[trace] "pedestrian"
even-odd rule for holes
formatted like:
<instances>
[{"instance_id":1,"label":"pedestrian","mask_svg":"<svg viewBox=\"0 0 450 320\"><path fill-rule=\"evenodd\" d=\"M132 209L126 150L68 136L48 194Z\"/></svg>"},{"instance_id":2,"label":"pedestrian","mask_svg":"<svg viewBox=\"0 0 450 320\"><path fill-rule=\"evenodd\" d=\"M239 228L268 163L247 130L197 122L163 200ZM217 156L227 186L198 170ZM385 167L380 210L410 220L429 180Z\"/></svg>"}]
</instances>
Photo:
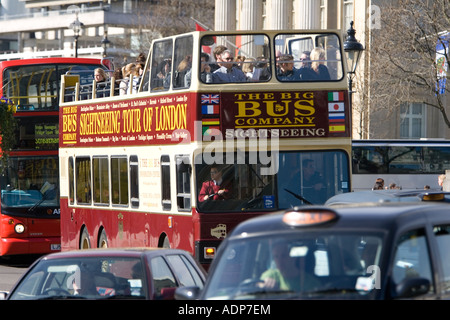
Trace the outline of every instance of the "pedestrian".
<instances>
[{"instance_id":1,"label":"pedestrian","mask_svg":"<svg viewBox=\"0 0 450 320\"><path fill-rule=\"evenodd\" d=\"M373 187L372 190L383 190L384 188L384 180L381 178L377 178Z\"/></svg>"},{"instance_id":2,"label":"pedestrian","mask_svg":"<svg viewBox=\"0 0 450 320\"><path fill-rule=\"evenodd\" d=\"M441 174L440 176L439 174L438 180L438 184L442 191L443 189L443 185L446 177L445 174Z\"/></svg>"}]
</instances>

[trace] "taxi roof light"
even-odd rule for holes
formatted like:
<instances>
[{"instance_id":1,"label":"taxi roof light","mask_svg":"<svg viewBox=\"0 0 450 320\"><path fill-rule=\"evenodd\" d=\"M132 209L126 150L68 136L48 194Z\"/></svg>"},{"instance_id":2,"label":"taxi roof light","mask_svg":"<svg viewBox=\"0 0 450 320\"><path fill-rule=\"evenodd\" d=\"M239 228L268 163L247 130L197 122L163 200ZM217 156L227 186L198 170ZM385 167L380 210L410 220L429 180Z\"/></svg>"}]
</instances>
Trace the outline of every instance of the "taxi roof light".
<instances>
[{"instance_id":1,"label":"taxi roof light","mask_svg":"<svg viewBox=\"0 0 450 320\"><path fill-rule=\"evenodd\" d=\"M445 199L445 195L442 193L426 193L422 195L422 201L443 201Z\"/></svg>"},{"instance_id":2,"label":"taxi roof light","mask_svg":"<svg viewBox=\"0 0 450 320\"><path fill-rule=\"evenodd\" d=\"M215 255L216 249L215 247L205 247L204 250L204 258L207 259L213 259Z\"/></svg>"},{"instance_id":3,"label":"taxi roof light","mask_svg":"<svg viewBox=\"0 0 450 320\"><path fill-rule=\"evenodd\" d=\"M282 221L287 225L294 227L304 227L313 226L335 220L339 217L335 211L324 209L319 210L297 211L289 211L284 214Z\"/></svg>"}]
</instances>

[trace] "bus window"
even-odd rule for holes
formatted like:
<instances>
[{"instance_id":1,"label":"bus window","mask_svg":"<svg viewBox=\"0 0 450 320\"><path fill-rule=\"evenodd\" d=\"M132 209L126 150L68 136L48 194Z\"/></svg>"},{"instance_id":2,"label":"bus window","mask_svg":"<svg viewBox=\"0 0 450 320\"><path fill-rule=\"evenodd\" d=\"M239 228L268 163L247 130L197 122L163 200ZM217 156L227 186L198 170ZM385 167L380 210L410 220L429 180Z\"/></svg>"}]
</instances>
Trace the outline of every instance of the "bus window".
<instances>
[{"instance_id":1,"label":"bus window","mask_svg":"<svg viewBox=\"0 0 450 320\"><path fill-rule=\"evenodd\" d=\"M177 206L180 211L190 211L191 205L190 180L190 173L191 169L189 160L189 156L178 155L176 158L176 168L177 190Z\"/></svg>"},{"instance_id":2,"label":"bus window","mask_svg":"<svg viewBox=\"0 0 450 320\"><path fill-rule=\"evenodd\" d=\"M188 88L191 82L192 62L193 40L192 36L187 37L180 37L175 40L174 61L173 86L175 88Z\"/></svg>"},{"instance_id":3,"label":"bus window","mask_svg":"<svg viewBox=\"0 0 450 320\"><path fill-rule=\"evenodd\" d=\"M100 65L87 65L53 64L48 64L31 65L8 67L3 73L3 95L14 101L18 111L54 111L58 110L58 97L60 85L61 75L68 73L77 74L81 76L80 85L88 84L92 84L94 69Z\"/></svg>"},{"instance_id":4,"label":"bus window","mask_svg":"<svg viewBox=\"0 0 450 320\"><path fill-rule=\"evenodd\" d=\"M94 191L93 195L93 199L95 204L102 204L109 205L109 181L108 158L105 156L102 157L93 157L93 189Z\"/></svg>"},{"instance_id":5,"label":"bus window","mask_svg":"<svg viewBox=\"0 0 450 320\"><path fill-rule=\"evenodd\" d=\"M130 158L129 162L130 172L130 187L131 205L134 209L135 208L139 207L139 169L138 156L136 155L131 155Z\"/></svg>"},{"instance_id":6,"label":"bus window","mask_svg":"<svg viewBox=\"0 0 450 320\"><path fill-rule=\"evenodd\" d=\"M196 174L198 209L203 212L216 211L240 212L250 210L264 210L271 211L279 209L284 209L303 204L322 204L332 195L349 191L350 178L349 176L348 155L342 151L305 151L279 152L278 157L278 169L272 174L263 174L263 172L271 172L268 169L273 161L265 165L266 161L262 161L256 153L249 152L245 154L245 158L240 157L238 153L234 155L228 154L223 160L235 159L234 163L222 161L220 165L202 163L202 159L196 159ZM223 189L228 192L219 196L219 189ZM208 189L212 189L214 194L208 197ZM215 179L218 171L220 178ZM220 184L220 188L212 185ZM214 180L219 180L218 184Z\"/></svg>"},{"instance_id":7,"label":"bus window","mask_svg":"<svg viewBox=\"0 0 450 320\"><path fill-rule=\"evenodd\" d=\"M76 157L76 180L75 178L76 185L76 195L78 204L91 204L91 162L89 157Z\"/></svg>"},{"instance_id":8,"label":"bus window","mask_svg":"<svg viewBox=\"0 0 450 320\"><path fill-rule=\"evenodd\" d=\"M171 205L170 174L170 157L167 155L162 155L161 158L161 186L162 204L163 210L169 210L171 209Z\"/></svg>"},{"instance_id":9,"label":"bus window","mask_svg":"<svg viewBox=\"0 0 450 320\"><path fill-rule=\"evenodd\" d=\"M69 202L72 206L74 203L74 161L73 157L69 157L69 172L68 176L69 184Z\"/></svg>"},{"instance_id":10,"label":"bus window","mask_svg":"<svg viewBox=\"0 0 450 320\"><path fill-rule=\"evenodd\" d=\"M210 165L202 162L205 159L196 159L196 168L197 198L199 210L203 212L214 211L242 212L242 211L258 209L275 210L275 187L273 175L262 175L260 170L264 167L257 159L257 153L245 153L243 161L240 155L232 154L224 155L224 159ZM223 161L227 159L235 159L235 163L231 163Z\"/></svg>"},{"instance_id":11,"label":"bus window","mask_svg":"<svg viewBox=\"0 0 450 320\"><path fill-rule=\"evenodd\" d=\"M300 152L284 152L280 154L279 169L277 174L278 192L278 202L279 208L290 208L288 207L304 204L322 204L331 196L339 193L348 192L350 183L349 178L348 157L344 152L338 151L304 151Z\"/></svg>"},{"instance_id":12,"label":"bus window","mask_svg":"<svg viewBox=\"0 0 450 320\"><path fill-rule=\"evenodd\" d=\"M160 41L154 43L152 52L151 83L151 91L155 91L168 90L170 87L172 67L172 55L173 43L171 38L166 40Z\"/></svg>"},{"instance_id":13,"label":"bus window","mask_svg":"<svg viewBox=\"0 0 450 320\"><path fill-rule=\"evenodd\" d=\"M59 136L59 128L58 117L56 116L47 115L48 116L20 117L16 118L16 132L15 136L16 140L16 144L14 148L22 150L55 150L58 148Z\"/></svg>"},{"instance_id":14,"label":"bus window","mask_svg":"<svg viewBox=\"0 0 450 320\"><path fill-rule=\"evenodd\" d=\"M128 205L128 173L127 158L122 156L115 156L111 158L111 169L112 199L112 203L116 205Z\"/></svg>"},{"instance_id":15,"label":"bus window","mask_svg":"<svg viewBox=\"0 0 450 320\"><path fill-rule=\"evenodd\" d=\"M205 36L201 39L203 52L200 58L209 62L209 66L199 61L200 69L200 78L202 82L209 83L225 83L248 82L261 82L270 80L271 76L270 65L270 61L269 38L265 35L258 34L254 35L247 35ZM240 65L237 65L234 60L237 55L241 56L243 60ZM222 50L218 51L220 47Z\"/></svg>"},{"instance_id":16,"label":"bus window","mask_svg":"<svg viewBox=\"0 0 450 320\"><path fill-rule=\"evenodd\" d=\"M343 70L341 50L338 35L329 33L331 34L280 34L275 37L275 50L280 52L283 58L277 64L277 79L282 82L287 81L337 81L342 79L343 75Z\"/></svg>"}]
</instances>

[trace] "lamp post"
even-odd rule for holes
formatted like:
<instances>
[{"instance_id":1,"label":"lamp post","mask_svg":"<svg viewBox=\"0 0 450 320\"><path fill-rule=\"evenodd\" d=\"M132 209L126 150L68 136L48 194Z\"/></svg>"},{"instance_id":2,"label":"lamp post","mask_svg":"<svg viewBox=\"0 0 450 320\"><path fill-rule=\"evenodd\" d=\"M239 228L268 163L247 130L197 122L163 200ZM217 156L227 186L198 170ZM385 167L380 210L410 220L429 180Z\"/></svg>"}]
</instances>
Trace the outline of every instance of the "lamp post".
<instances>
[{"instance_id":1,"label":"lamp post","mask_svg":"<svg viewBox=\"0 0 450 320\"><path fill-rule=\"evenodd\" d=\"M110 44L110 40L107 37L107 32L105 29L104 34L104 35L101 41L103 49L103 57L105 58L107 55L107 45Z\"/></svg>"},{"instance_id":2,"label":"lamp post","mask_svg":"<svg viewBox=\"0 0 450 320\"><path fill-rule=\"evenodd\" d=\"M355 35L356 31L353 27L353 20L350 24L350 29L347 30L347 37L344 43L344 50L346 54L347 58L348 66L348 75L349 97L349 104L352 109L352 96L353 78L355 74L356 70L361 54L364 49L363 45L356 40Z\"/></svg>"},{"instance_id":3,"label":"lamp post","mask_svg":"<svg viewBox=\"0 0 450 320\"><path fill-rule=\"evenodd\" d=\"M78 20L78 16L77 14L75 21L72 22L69 27L73 30L74 34L75 48L75 57L78 57L78 39L80 35L81 29L83 28L84 24Z\"/></svg>"}]
</instances>

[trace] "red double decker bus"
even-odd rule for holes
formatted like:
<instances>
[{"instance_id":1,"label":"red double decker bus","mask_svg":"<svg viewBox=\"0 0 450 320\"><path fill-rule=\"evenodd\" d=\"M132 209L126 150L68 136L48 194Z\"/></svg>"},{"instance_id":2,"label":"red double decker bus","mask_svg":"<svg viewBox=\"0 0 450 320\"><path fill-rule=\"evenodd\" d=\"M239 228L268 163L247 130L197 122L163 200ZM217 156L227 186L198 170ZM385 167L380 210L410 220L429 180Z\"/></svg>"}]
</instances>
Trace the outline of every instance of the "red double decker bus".
<instances>
[{"instance_id":1,"label":"red double decker bus","mask_svg":"<svg viewBox=\"0 0 450 320\"><path fill-rule=\"evenodd\" d=\"M0 180L1 197L0 222L0 255L41 254L60 250L59 168L58 155L59 131L59 100L61 75L69 74L77 74L84 83L92 82L95 68L102 67L101 59L49 58L0 61L0 81L2 85L0 92L1 97L8 101L15 109L13 120L14 136L5 152L7 161L2 161Z\"/></svg>"},{"instance_id":2,"label":"red double decker bus","mask_svg":"<svg viewBox=\"0 0 450 320\"><path fill-rule=\"evenodd\" d=\"M142 76L130 76L120 85L111 81L109 96L98 98L95 85L90 89L77 84L73 100L61 101L60 116L61 137L60 141L61 235L62 250L96 247L150 246L179 248L191 251L200 262L207 266L220 242L238 223L248 218L301 204L324 203L330 196L350 190L351 122L342 46L341 33L337 31L283 31L235 32L195 32L154 40ZM126 89L126 94L114 95L118 86ZM246 56L243 62L233 61L237 55ZM81 92L89 92L88 97Z\"/></svg>"}]
</instances>

